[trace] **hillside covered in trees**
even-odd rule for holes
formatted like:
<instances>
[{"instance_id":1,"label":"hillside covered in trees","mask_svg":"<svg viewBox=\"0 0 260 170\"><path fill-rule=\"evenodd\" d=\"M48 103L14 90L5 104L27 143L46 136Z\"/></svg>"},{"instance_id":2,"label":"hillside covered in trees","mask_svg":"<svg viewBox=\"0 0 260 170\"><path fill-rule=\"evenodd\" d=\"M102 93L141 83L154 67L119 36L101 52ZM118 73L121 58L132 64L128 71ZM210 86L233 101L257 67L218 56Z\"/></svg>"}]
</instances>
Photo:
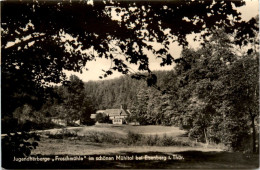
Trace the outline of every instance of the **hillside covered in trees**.
<instances>
[{"instance_id":1,"label":"hillside covered in trees","mask_svg":"<svg viewBox=\"0 0 260 170\"><path fill-rule=\"evenodd\" d=\"M259 132L257 126L258 122L259 110L258 105L259 101L258 72L259 58L256 49L250 53L245 53L241 56L234 52L229 35L221 31L217 31L212 37L209 43L199 50L187 49L183 50L180 60L176 67L171 71L162 71L154 72L157 78L157 86L148 87L145 81L132 79L131 76L126 76L115 79L95 82L89 82L85 84L85 93L89 95L97 109L114 108L119 108L121 104L125 105L133 113L128 120L137 121L144 125L154 124L161 125L173 125L187 128L189 131L189 136L204 142L223 143L233 150L244 150L248 147L256 151L256 140ZM248 138L251 142L249 147L248 143Z\"/></svg>"}]
</instances>

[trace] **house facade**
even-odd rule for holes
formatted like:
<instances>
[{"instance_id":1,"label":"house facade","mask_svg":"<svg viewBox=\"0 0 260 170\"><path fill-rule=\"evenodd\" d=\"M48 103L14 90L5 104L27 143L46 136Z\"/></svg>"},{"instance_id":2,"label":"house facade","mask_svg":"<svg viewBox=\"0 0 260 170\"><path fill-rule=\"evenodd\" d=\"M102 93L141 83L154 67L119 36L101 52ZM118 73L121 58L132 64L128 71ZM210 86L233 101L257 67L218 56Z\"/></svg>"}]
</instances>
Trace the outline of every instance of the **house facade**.
<instances>
[{"instance_id":1,"label":"house facade","mask_svg":"<svg viewBox=\"0 0 260 170\"><path fill-rule=\"evenodd\" d=\"M120 109L114 109L98 110L95 114L91 114L90 118L93 119L97 118L96 117L96 113L97 115L98 113L102 113L110 117L109 118L111 121L112 119L112 124L127 124L126 118L128 117L130 113L129 110L123 109L122 105Z\"/></svg>"}]
</instances>

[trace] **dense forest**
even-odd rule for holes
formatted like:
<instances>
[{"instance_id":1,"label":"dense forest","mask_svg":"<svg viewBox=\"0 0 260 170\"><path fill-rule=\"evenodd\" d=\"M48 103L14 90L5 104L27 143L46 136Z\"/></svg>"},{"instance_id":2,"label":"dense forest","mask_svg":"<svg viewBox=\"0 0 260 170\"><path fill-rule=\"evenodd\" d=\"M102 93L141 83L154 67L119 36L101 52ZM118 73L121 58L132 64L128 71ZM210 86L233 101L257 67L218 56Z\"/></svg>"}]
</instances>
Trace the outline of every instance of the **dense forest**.
<instances>
[{"instance_id":1,"label":"dense forest","mask_svg":"<svg viewBox=\"0 0 260 170\"><path fill-rule=\"evenodd\" d=\"M121 76L121 77L110 80L90 81L86 83L85 84L85 91L87 95L89 95L92 99L92 101L96 107L97 110L109 108L118 108L122 105L128 109L130 109L134 104L135 100L137 100L137 96L145 89L154 90L152 91L157 91L159 90L154 87L148 87L146 81L142 80L138 80L134 79L131 75L127 75L125 76ZM168 77L171 73L173 71L155 71L154 74L158 77L157 82L158 86L163 87L167 84Z\"/></svg>"},{"instance_id":2,"label":"dense forest","mask_svg":"<svg viewBox=\"0 0 260 170\"><path fill-rule=\"evenodd\" d=\"M251 53L246 53L242 56L237 54L232 47L232 42L229 35L221 31L217 31L216 33L204 47L198 50L188 49L183 50L180 62L177 65L172 71L159 71L155 72L157 78L157 87L148 87L145 81L132 79L130 75L118 78L118 79L94 82L89 82L85 84L85 92L92 100L97 109L114 108L118 108L121 104L125 105L130 109L132 114L129 118L130 122L138 120L143 125L153 124L172 125L183 127L189 129L189 136L204 142L223 143L233 150L245 150L245 144L249 148L248 139L254 142L259 132L257 126L258 122L259 110L258 105L259 101L258 72L259 57L256 50ZM251 147L256 146L256 143L250 143Z\"/></svg>"}]
</instances>

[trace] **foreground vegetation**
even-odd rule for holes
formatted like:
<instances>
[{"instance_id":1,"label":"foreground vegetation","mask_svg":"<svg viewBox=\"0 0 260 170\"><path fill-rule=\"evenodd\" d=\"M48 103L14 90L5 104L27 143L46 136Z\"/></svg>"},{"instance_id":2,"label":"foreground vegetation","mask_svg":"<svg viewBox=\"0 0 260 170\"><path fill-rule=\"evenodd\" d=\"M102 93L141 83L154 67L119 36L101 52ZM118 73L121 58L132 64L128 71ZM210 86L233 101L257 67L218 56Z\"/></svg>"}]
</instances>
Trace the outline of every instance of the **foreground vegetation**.
<instances>
[{"instance_id":1,"label":"foreground vegetation","mask_svg":"<svg viewBox=\"0 0 260 170\"><path fill-rule=\"evenodd\" d=\"M168 136L165 133L163 136L153 135L144 135L131 132L128 132L126 136L120 136L119 134L115 133L100 132L92 131L82 135L77 134L77 132L73 131L66 130L62 130L62 131L55 134L46 134L48 138L53 139L60 139L75 140L75 142L79 141L83 141L97 143L101 143L118 145L120 146L125 145L140 146L144 145L151 146L195 146L196 144L195 142L189 141L184 141L177 138L176 137Z\"/></svg>"},{"instance_id":2,"label":"foreground vegetation","mask_svg":"<svg viewBox=\"0 0 260 170\"><path fill-rule=\"evenodd\" d=\"M3 167L16 168L16 167L25 168L36 168L40 166L42 168L84 168L129 168L169 168L173 169L178 168L190 168L194 169L211 168L226 168L231 169L252 168L256 168L260 165L258 161L259 156L254 154L234 152L227 152L222 150L221 146L217 146L207 145L189 140L187 136L185 138L185 131L181 131L176 128L171 128L177 132L170 134L163 134L163 131L170 130L166 128L159 128L155 126L150 126L147 128L141 125L137 134L137 129L133 128L133 132L124 130L128 130L132 127L122 126L114 126L107 125L100 127L81 127L66 129L61 129L41 132L41 139L37 148L32 150L31 157L44 157L51 158L69 156L86 156L97 157L101 156L115 157L116 155L131 156L143 156L147 155L152 156L168 156L177 155L182 157L182 160L150 161L135 160L131 161L92 161L85 159L81 161L43 162L14 162L4 158L4 163ZM148 134L148 131L153 129L157 129L158 136L157 134Z\"/></svg>"}]
</instances>

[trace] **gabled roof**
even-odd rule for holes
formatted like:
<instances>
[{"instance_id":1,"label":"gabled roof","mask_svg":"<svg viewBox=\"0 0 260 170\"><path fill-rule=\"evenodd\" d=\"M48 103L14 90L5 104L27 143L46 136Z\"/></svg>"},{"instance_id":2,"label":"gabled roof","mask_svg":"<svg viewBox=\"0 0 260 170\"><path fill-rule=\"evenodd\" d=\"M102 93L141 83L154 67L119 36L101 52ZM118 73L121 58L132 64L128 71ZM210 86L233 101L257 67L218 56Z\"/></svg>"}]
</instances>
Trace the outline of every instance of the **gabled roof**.
<instances>
[{"instance_id":1,"label":"gabled roof","mask_svg":"<svg viewBox=\"0 0 260 170\"><path fill-rule=\"evenodd\" d=\"M104 113L106 111L104 110L97 110L96 113Z\"/></svg>"},{"instance_id":2,"label":"gabled roof","mask_svg":"<svg viewBox=\"0 0 260 170\"><path fill-rule=\"evenodd\" d=\"M121 116L119 115L123 116L127 116L129 113L123 109L106 109L105 112L107 115L112 116Z\"/></svg>"},{"instance_id":3,"label":"gabled roof","mask_svg":"<svg viewBox=\"0 0 260 170\"><path fill-rule=\"evenodd\" d=\"M122 109L121 115L124 116L130 115L128 114L130 113L126 110Z\"/></svg>"},{"instance_id":4,"label":"gabled roof","mask_svg":"<svg viewBox=\"0 0 260 170\"><path fill-rule=\"evenodd\" d=\"M116 116L120 115L121 109L106 109L105 112L107 115L112 116Z\"/></svg>"}]
</instances>

